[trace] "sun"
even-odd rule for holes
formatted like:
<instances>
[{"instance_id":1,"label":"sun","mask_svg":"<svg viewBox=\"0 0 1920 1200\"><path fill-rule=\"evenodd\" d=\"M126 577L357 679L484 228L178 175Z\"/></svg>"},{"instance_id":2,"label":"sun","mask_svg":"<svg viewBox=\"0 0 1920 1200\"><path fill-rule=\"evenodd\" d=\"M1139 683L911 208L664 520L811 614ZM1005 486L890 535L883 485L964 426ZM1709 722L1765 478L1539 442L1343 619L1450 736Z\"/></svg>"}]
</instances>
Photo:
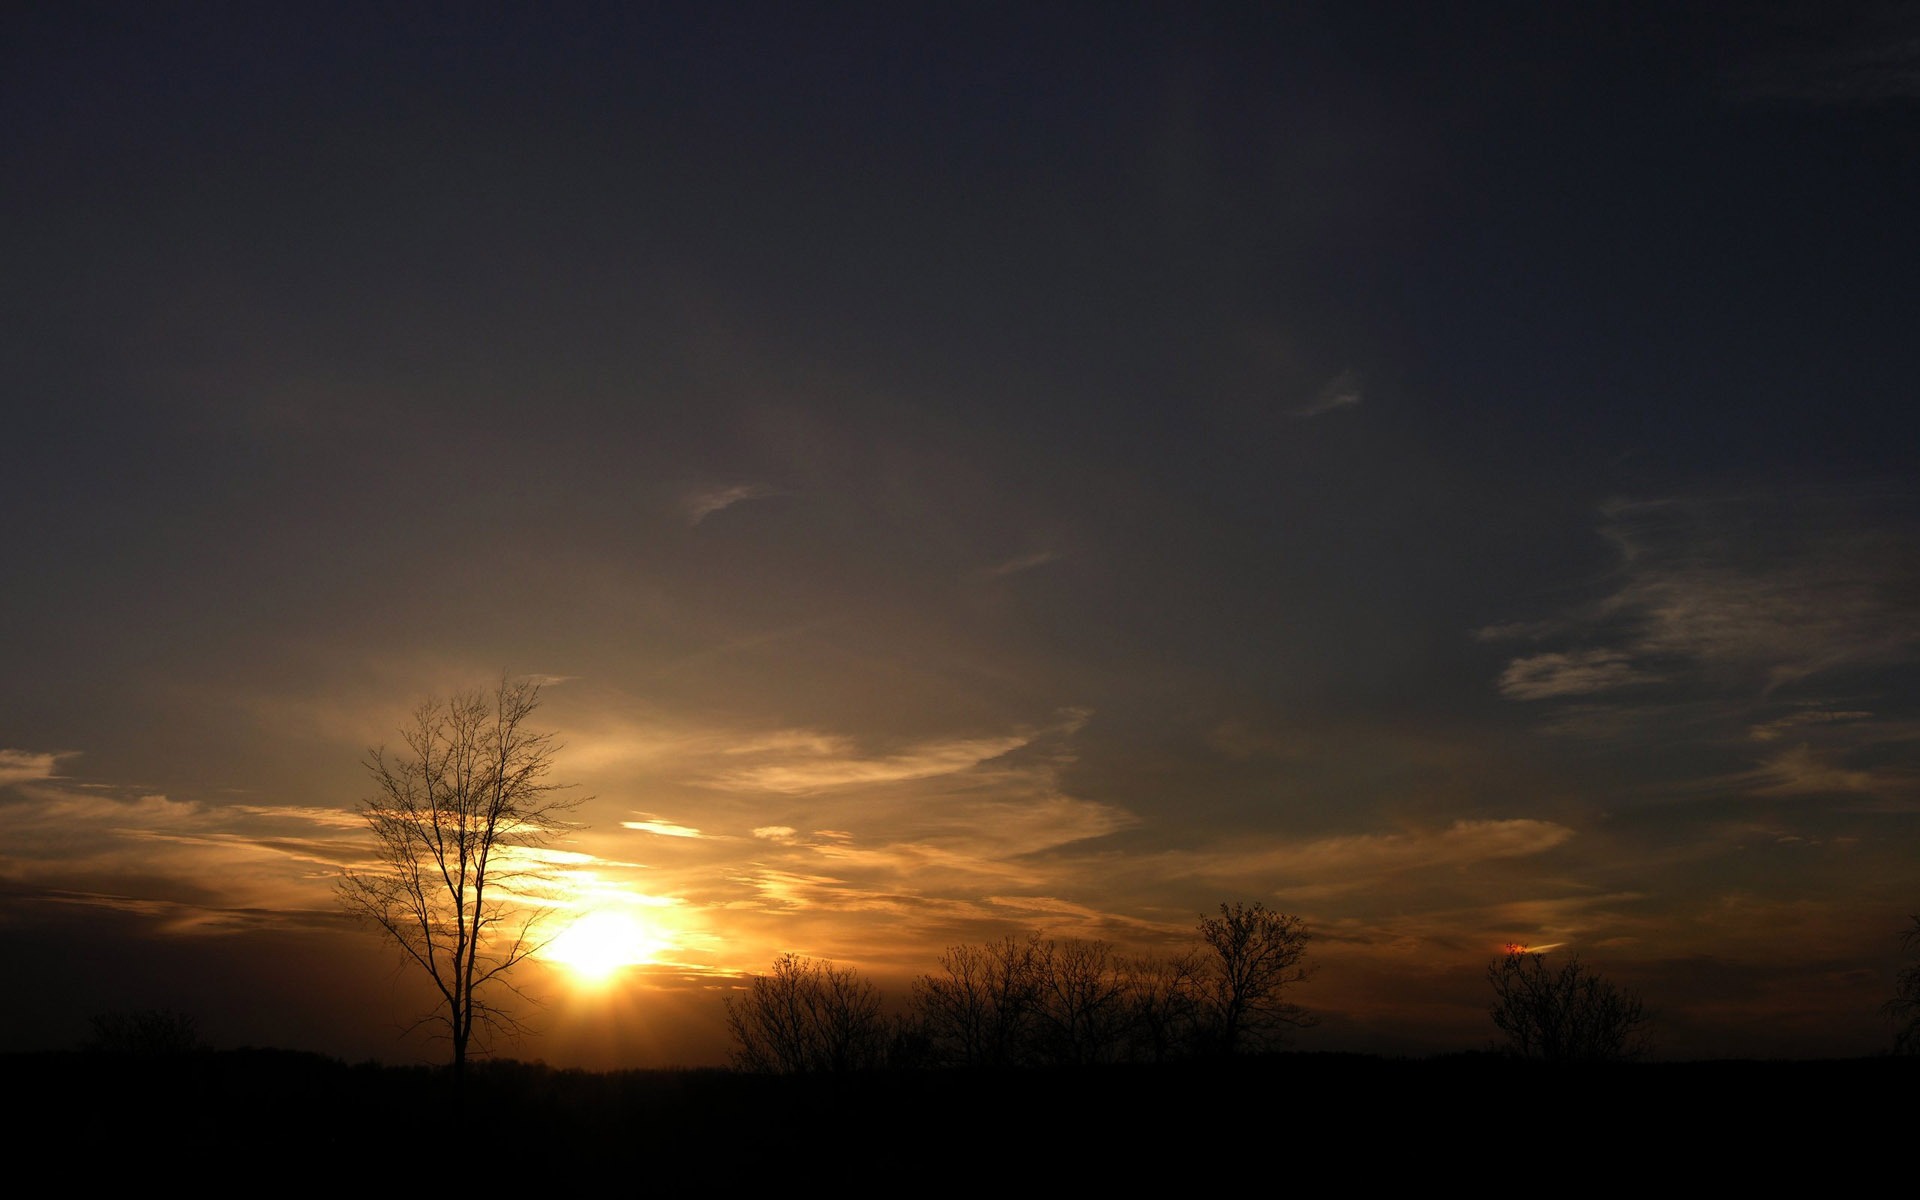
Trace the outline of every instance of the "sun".
<instances>
[{"instance_id":1,"label":"sun","mask_svg":"<svg viewBox=\"0 0 1920 1200\"><path fill-rule=\"evenodd\" d=\"M596 983L606 981L623 968L647 963L671 944L667 939L627 913L611 909L599 909L580 916L540 951L541 956L564 966L579 980Z\"/></svg>"}]
</instances>

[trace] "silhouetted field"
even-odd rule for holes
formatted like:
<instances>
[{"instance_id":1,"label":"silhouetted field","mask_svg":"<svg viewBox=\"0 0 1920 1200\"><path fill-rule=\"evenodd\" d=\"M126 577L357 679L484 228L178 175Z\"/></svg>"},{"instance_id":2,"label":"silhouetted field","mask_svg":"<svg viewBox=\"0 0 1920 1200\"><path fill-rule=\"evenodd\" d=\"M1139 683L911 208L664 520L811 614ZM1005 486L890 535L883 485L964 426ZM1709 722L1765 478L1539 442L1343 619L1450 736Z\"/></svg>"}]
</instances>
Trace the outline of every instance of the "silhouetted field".
<instances>
[{"instance_id":1,"label":"silhouetted field","mask_svg":"<svg viewBox=\"0 0 1920 1200\"><path fill-rule=\"evenodd\" d=\"M548 1161L557 1175L620 1164L637 1179L743 1184L770 1171L873 1180L950 1174L1021 1191L1035 1180L1203 1178L1230 1166L1270 1178L1262 1190L1284 1190L1307 1168L1339 1170L1343 1186L1582 1163L1582 1172L1682 1171L1689 1177L1762 1179L1801 1172L1824 1155L1839 1172L1905 1145L1907 1104L1920 1064L1896 1058L1803 1062L1740 1061L1553 1068L1477 1054L1410 1060L1347 1055L1281 1054L1223 1063L1008 1072L885 1072L841 1078L758 1076L713 1069L595 1073L510 1061L476 1063L462 1092L442 1068L354 1065L307 1053L249 1049L149 1057L77 1052L0 1057L10 1095L31 1104L19 1144L37 1152L151 1154L213 1170L267 1158L324 1175L379 1164L414 1164L428 1175L470 1156L468 1168L526 1174Z\"/></svg>"}]
</instances>

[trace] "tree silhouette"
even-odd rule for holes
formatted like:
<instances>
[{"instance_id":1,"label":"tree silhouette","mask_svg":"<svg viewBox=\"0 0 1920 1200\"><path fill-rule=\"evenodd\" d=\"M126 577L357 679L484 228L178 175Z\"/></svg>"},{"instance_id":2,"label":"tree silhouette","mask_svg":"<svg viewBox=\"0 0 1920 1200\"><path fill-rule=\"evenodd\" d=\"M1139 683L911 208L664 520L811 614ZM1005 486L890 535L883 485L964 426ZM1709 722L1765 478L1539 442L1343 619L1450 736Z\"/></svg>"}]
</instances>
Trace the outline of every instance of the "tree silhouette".
<instances>
[{"instance_id":1,"label":"tree silhouette","mask_svg":"<svg viewBox=\"0 0 1920 1200\"><path fill-rule=\"evenodd\" d=\"M1903 951L1916 956L1915 961L1903 968L1896 978L1895 994L1884 1007L1896 1024L1894 1052L1901 1054L1920 1054L1920 913L1911 917L1912 925L1900 936Z\"/></svg>"},{"instance_id":2,"label":"tree silhouette","mask_svg":"<svg viewBox=\"0 0 1920 1200\"><path fill-rule=\"evenodd\" d=\"M88 1018L93 1034L86 1044L87 1049L98 1052L147 1056L192 1053L206 1048L199 1036L197 1021L190 1015L170 1009L151 1009L131 1012L115 1011L96 1014Z\"/></svg>"},{"instance_id":3,"label":"tree silhouette","mask_svg":"<svg viewBox=\"0 0 1920 1200\"><path fill-rule=\"evenodd\" d=\"M1130 1043L1129 1056L1135 1060L1158 1063L1185 1057L1196 1049L1201 1029L1202 999L1208 966L1197 950L1190 949L1167 957L1129 960L1123 967L1127 977L1126 997L1131 1018L1128 1029Z\"/></svg>"},{"instance_id":4,"label":"tree silhouette","mask_svg":"<svg viewBox=\"0 0 1920 1200\"><path fill-rule=\"evenodd\" d=\"M1022 940L1010 936L985 945L957 945L949 947L940 958L941 973L919 977L913 985L913 1010L936 1062L964 1067L1000 1067L1026 1064L1040 1000L1039 941L1034 935Z\"/></svg>"},{"instance_id":5,"label":"tree silhouette","mask_svg":"<svg viewBox=\"0 0 1920 1200\"><path fill-rule=\"evenodd\" d=\"M835 967L832 963L788 953L776 958L768 975L753 977L744 996L725 999L727 1025L735 1041L734 1062L742 1070L775 1074L846 1073L883 1066L892 1031L882 1014L880 992L850 968Z\"/></svg>"},{"instance_id":6,"label":"tree silhouette","mask_svg":"<svg viewBox=\"0 0 1920 1200\"><path fill-rule=\"evenodd\" d=\"M1128 1002L1129 976L1108 945L1098 941L1069 939L1038 943L1036 961L1037 1005L1036 1049L1043 1063L1071 1066L1115 1061L1126 1052L1132 1011Z\"/></svg>"},{"instance_id":7,"label":"tree silhouette","mask_svg":"<svg viewBox=\"0 0 1920 1200\"><path fill-rule=\"evenodd\" d=\"M1128 1061L1164 1062L1207 1053L1229 1054L1278 1044L1287 1029L1314 1025L1315 1016L1288 998L1288 988L1310 977L1304 954L1309 935L1301 918L1273 912L1258 904L1222 905L1219 917L1201 919L1198 931L1203 945L1162 958L1124 959L1100 941L1007 937L984 945L951 945L940 957L940 971L914 980L911 1024L934 1064L965 1067L1067 1066Z\"/></svg>"},{"instance_id":8,"label":"tree silhouette","mask_svg":"<svg viewBox=\"0 0 1920 1200\"><path fill-rule=\"evenodd\" d=\"M940 957L941 972L916 979L913 992L913 1029L924 1038L933 1062L962 1067L1015 1067L1104 1063L1126 1058L1133 1042L1135 970L1104 942L1075 939L1051 940L1030 933L1024 940L1010 936L989 944L950 946Z\"/></svg>"},{"instance_id":9,"label":"tree silhouette","mask_svg":"<svg viewBox=\"0 0 1920 1200\"><path fill-rule=\"evenodd\" d=\"M1557 971L1548 969L1542 955L1514 945L1488 967L1487 975L1496 995L1489 1014L1506 1039L1506 1050L1517 1057L1552 1062L1588 1062L1628 1060L1646 1053L1645 1031L1651 1019L1640 1000L1582 965L1573 955Z\"/></svg>"},{"instance_id":10,"label":"tree silhouette","mask_svg":"<svg viewBox=\"0 0 1920 1200\"><path fill-rule=\"evenodd\" d=\"M1222 903L1218 917L1202 917L1198 931L1208 950L1200 990L1201 1019L1212 1050L1228 1055L1278 1044L1288 1029L1312 1026L1318 1018L1287 998L1288 989L1311 978L1312 968L1304 959L1310 935L1301 917L1271 911L1258 902L1251 904Z\"/></svg>"},{"instance_id":11,"label":"tree silhouette","mask_svg":"<svg viewBox=\"0 0 1920 1200\"><path fill-rule=\"evenodd\" d=\"M455 1074L463 1075L470 1045L483 1050L488 1032L520 1033L524 1027L493 996L497 988L518 994L507 974L540 945L536 932L552 876L535 851L569 826L564 816L583 801L559 795L563 789L546 781L557 746L552 734L532 732L527 722L539 703L539 685L503 679L492 694L475 691L420 704L402 735L406 751L391 757L384 747L371 751L365 763L377 789L361 808L375 841L375 865L346 872L338 886L338 899L346 910L373 925L431 980L441 1000L418 1024L440 1025L451 1044Z\"/></svg>"}]
</instances>

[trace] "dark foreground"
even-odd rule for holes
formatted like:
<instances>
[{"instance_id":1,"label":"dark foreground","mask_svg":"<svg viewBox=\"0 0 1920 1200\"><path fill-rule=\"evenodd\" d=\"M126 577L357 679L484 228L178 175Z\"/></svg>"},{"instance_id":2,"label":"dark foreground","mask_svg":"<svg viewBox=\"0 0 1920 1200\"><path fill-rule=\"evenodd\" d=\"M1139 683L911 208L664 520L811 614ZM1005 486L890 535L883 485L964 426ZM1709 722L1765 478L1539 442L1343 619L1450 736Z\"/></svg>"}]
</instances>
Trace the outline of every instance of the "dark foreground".
<instances>
[{"instance_id":1,"label":"dark foreground","mask_svg":"<svg viewBox=\"0 0 1920 1200\"><path fill-rule=\"evenodd\" d=\"M460 1089L443 1070L351 1064L294 1051L242 1050L150 1057L77 1053L0 1056L7 1096L27 1108L8 1140L35 1159L68 1162L83 1174L146 1162L165 1175L260 1169L314 1183L383 1170L541 1179L559 1187L599 1180L642 1188L665 1182L729 1191L761 1186L858 1184L863 1194L949 1185L1026 1195L1042 1183L1169 1183L1182 1193L1245 1190L1227 1181L1250 1173L1260 1193L1483 1179L1496 1190L1532 1190L1544 1172L1583 1195L1590 1184L1846 1182L1905 1156L1920 1063L1890 1058L1816 1062L1715 1062L1552 1069L1477 1054L1418 1060L1290 1053L1232 1063L1008 1073L898 1072L838 1079L754 1077L718 1070L593 1073L512 1062L479 1063Z\"/></svg>"}]
</instances>

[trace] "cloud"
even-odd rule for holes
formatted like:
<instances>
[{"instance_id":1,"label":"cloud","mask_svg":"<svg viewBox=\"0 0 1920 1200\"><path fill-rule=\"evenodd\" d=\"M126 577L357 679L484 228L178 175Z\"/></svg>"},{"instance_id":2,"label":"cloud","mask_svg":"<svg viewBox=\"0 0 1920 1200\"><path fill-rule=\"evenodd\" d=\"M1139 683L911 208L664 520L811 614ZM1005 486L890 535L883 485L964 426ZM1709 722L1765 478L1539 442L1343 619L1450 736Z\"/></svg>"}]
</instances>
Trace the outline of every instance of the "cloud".
<instances>
[{"instance_id":1,"label":"cloud","mask_svg":"<svg viewBox=\"0 0 1920 1200\"><path fill-rule=\"evenodd\" d=\"M38 892L63 891L195 905L200 908L303 911L328 905L327 886L339 863L353 851L353 842L338 835L340 813L330 810L276 810L255 805L229 808L173 799L161 793L122 793L106 789L75 790L48 784L30 784L20 789L34 803L0 807L0 873Z\"/></svg>"},{"instance_id":2,"label":"cloud","mask_svg":"<svg viewBox=\"0 0 1920 1200\"><path fill-rule=\"evenodd\" d=\"M1577 637L1591 647L1513 658L1498 679L1502 693L1518 701L1595 693L1644 682L1722 689L1743 687L1764 695L1809 679L1911 662L1920 651L1920 559L1910 549L1916 531L1872 496L1812 494L1609 503L1600 532L1619 550L1612 592L1551 619L1487 626L1476 639Z\"/></svg>"},{"instance_id":3,"label":"cloud","mask_svg":"<svg viewBox=\"0 0 1920 1200\"><path fill-rule=\"evenodd\" d=\"M1546 653L1513 660L1500 676L1500 691L1511 699L1534 700L1557 696L1593 693L1654 680L1636 671L1625 654L1615 651L1597 650L1566 653Z\"/></svg>"},{"instance_id":4,"label":"cloud","mask_svg":"<svg viewBox=\"0 0 1920 1200\"><path fill-rule=\"evenodd\" d=\"M1009 919L1006 911L982 904L982 895L1075 895L1083 879L1098 874L1080 865L1078 847L1137 823L1124 809L1071 795L1059 777L1075 758L1072 740L1091 715L1084 709L1060 709L1043 723L1005 730L934 731L888 743L815 728L736 729L639 707L635 718L603 716L582 733L569 726L569 772L578 769L574 748L584 742L591 769L583 784L599 795L657 796L650 812L619 807L606 815L581 814L590 827L569 834L568 847L596 853L594 888L625 886L675 898L676 970L724 974L790 949L862 963L911 954L916 937L932 942ZM644 866L620 866L611 860L632 850L634 831L646 833Z\"/></svg>"},{"instance_id":5,"label":"cloud","mask_svg":"<svg viewBox=\"0 0 1920 1200\"><path fill-rule=\"evenodd\" d=\"M722 752L731 755L762 754L793 754L822 756L848 753L852 747L852 740L846 737L803 730L783 730L768 734L729 741Z\"/></svg>"},{"instance_id":6,"label":"cloud","mask_svg":"<svg viewBox=\"0 0 1920 1200\"><path fill-rule=\"evenodd\" d=\"M360 830L366 828L365 818L358 810L310 806L272 806L235 804L226 806L227 811L263 819L295 820L333 828Z\"/></svg>"},{"instance_id":7,"label":"cloud","mask_svg":"<svg viewBox=\"0 0 1920 1200\"><path fill-rule=\"evenodd\" d=\"M1088 860L1103 839L1139 824L1130 811L1070 793L1060 775L1075 759L1071 740L1089 719L1085 710L1067 709L1043 725L1005 732L932 734L899 745L875 747L831 731L787 728L753 735L714 729L689 731L674 755L646 763L646 775L619 786L685 791L679 803L700 805L702 838L650 838L646 871L635 878L650 891L684 898L679 920L685 959L723 972L791 948L852 962L896 962L906 970L926 947L1003 930L1021 914L982 896L1085 901L1085 885L1106 873Z\"/></svg>"},{"instance_id":8,"label":"cloud","mask_svg":"<svg viewBox=\"0 0 1920 1200\"><path fill-rule=\"evenodd\" d=\"M9 822L78 832L92 826L115 832L176 825L193 820L204 811L197 803L170 800L165 794L153 793L122 795L100 790L78 791L50 785L22 787L21 792L37 803L12 809Z\"/></svg>"},{"instance_id":9,"label":"cloud","mask_svg":"<svg viewBox=\"0 0 1920 1200\"><path fill-rule=\"evenodd\" d=\"M691 492L681 498L681 508L690 525L698 525L708 517L735 505L781 494L778 490L764 484L741 484Z\"/></svg>"},{"instance_id":10,"label":"cloud","mask_svg":"<svg viewBox=\"0 0 1920 1200\"><path fill-rule=\"evenodd\" d=\"M1631 565L1625 585L1604 607L1635 624L1634 652L1688 658L1715 668L1764 672L1770 687L1842 667L1909 659L1920 644L1920 613L1912 602L1920 583L1920 561L1911 550L1912 529L1877 525L1874 513L1855 503L1788 499L1667 502L1613 508L1617 523L1608 530Z\"/></svg>"},{"instance_id":11,"label":"cloud","mask_svg":"<svg viewBox=\"0 0 1920 1200\"><path fill-rule=\"evenodd\" d=\"M1055 551L1044 550L1016 556L986 568L983 573L987 578L1000 578L1033 569L1055 561L1060 557Z\"/></svg>"},{"instance_id":12,"label":"cloud","mask_svg":"<svg viewBox=\"0 0 1920 1200\"><path fill-rule=\"evenodd\" d=\"M843 754L831 740L823 739L819 748L809 747L803 756L724 772L716 780L721 786L789 793L806 793L836 788L924 779L966 771L1030 744L1032 735L929 741L899 754L871 757Z\"/></svg>"},{"instance_id":13,"label":"cloud","mask_svg":"<svg viewBox=\"0 0 1920 1200\"><path fill-rule=\"evenodd\" d=\"M1089 878L1122 894L1138 893L1168 879L1200 881L1224 893L1284 896L1289 904L1362 894L1387 911L1402 911L1409 897L1418 895L1420 904L1445 906L1448 891L1463 891L1473 896L1512 885L1488 870L1492 863L1530 859L1564 846L1576 837L1572 827L1537 818L1457 820L1445 826L1301 838L1244 835L1216 844L1118 859L1101 856L1084 862ZM1438 885L1433 872L1443 872L1452 883Z\"/></svg>"},{"instance_id":14,"label":"cloud","mask_svg":"<svg viewBox=\"0 0 1920 1200\"><path fill-rule=\"evenodd\" d=\"M1341 408L1356 406L1362 402L1362 379L1356 371L1349 369L1342 372L1324 385L1311 402L1292 410L1291 415L1300 419L1310 419Z\"/></svg>"},{"instance_id":15,"label":"cloud","mask_svg":"<svg viewBox=\"0 0 1920 1200\"><path fill-rule=\"evenodd\" d=\"M639 813L640 820L621 821L621 826L626 829L650 833L662 836L681 838L699 838L704 836L698 829L670 822L651 814Z\"/></svg>"},{"instance_id":16,"label":"cloud","mask_svg":"<svg viewBox=\"0 0 1920 1200\"><path fill-rule=\"evenodd\" d=\"M1750 795L1781 797L1838 794L1876 795L1891 781L1876 776L1872 771L1843 768L1801 744L1765 760L1754 770L1735 779L1735 786Z\"/></svg>"},{"instance_id":17,"label":"cloud","mask_svg":"<svg viewBox=\"0 0 1920 1200\"><path fill-rule=\"evenodd\" d=\"M1281 842L1216 860L1216 870L1234 873L1250 872L1330 885L1343 889L1368 886L1385 876L1423 868L1470 866L1488 861L1536 855L1563 845L1574 836L1572 829L1551 821L1520 818L1493 820L1458 820L1442 829L1337 836L1302 842Z\"/></svg>"},{"instance_id":18,"label":"cloud","mask_svg":"<svg viewBox=\"0 0 1920 1200\"><path fill-rule=\"evenodd\" d=\"M50 753L39 753L10 749L0 749L0 786L22 782L53 778L57 760L66 756Z\"/></svg>"},{"instance_id":19,"label":"cloud","mask_svg":"<svg viewBox=\"0 0 1920 1200\"><path fill-rule=\"evenodd\" d=\"M982 796L966 793L920 801L904 821L883 819L869 835L823 830L805 838L784 827L768 827L758 862L737 878L752 887L757 900L820 911L884 911L900 916L932 906L951 916L956 905L972 909L984 893L1028 889L1048 892L1071 887L1081 869L1071 861L1041 861L1041 855L1122 831L1136 823L1131 813L1050 791L1037 794L1015 786L1005 795Z\"/></svg>"},{"instance_id":20,"label":"cloud","mask_svg":"<svg viewBox=\"0 0 1920 1200\"><path fill-rule=\"evenodd\" d=\"M357 811L319 806L206 803L105 786L81 790L56 784L34 783L19 787L30 803L0 806L0 873L21 897L108 908L149 916L168 932L219 933L240 927L303 926L336 920L333 888L343 869L382 869ZM552 868L570 884L625 865L570 846L514 847L495 881L510 891L518 868L536 864Z\"/></svg>"},{"instance_id":21,"label":"cloud","mask_svg":"<svg viewBox=\"0 0 1920 1200\"><path fill-rule=\"evenodd\" d=\"M1812 725L1867 720L1874 716L1873 712L1816 710L1795 713L1750 727L1748 737L1754 741L1764 742L1777 740L1790 730Z\"/></svg>"}]
</instances>

